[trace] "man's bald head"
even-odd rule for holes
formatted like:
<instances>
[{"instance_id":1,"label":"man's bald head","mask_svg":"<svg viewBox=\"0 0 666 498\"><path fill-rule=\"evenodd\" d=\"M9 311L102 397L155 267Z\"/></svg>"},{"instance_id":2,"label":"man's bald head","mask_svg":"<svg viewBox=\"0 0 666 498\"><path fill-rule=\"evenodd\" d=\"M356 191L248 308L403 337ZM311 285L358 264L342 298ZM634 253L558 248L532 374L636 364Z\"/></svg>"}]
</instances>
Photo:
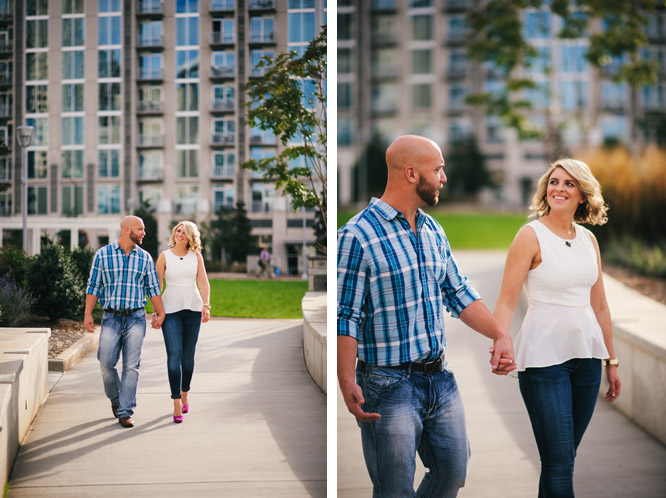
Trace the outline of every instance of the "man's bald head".
<instances>
[{"instance_id":1,"label":"man's bald head","mask_svg":"<svg viewBox=\"0 0 666 498\"><path fill-rule=\"evenodd\" d=\"M433 141L424 137L413 135L405 135L396 139L388 148L386 152L386 161L389 172L402 172L406 166L411 165L417 168L426 159L431 158L433 154L441 154L439 146Z\"/></svg>"},{"instance_id":2,"label":"man's bald head","mask_svg":"<svg viewBox=\"0 0 666 498\"><path fill-rule=\"evenodd\" d=\"M130 228L140 224L142 225L143 224L143 220L139 217L131 215L127 215L129 216L124 217L120 224L121 229Z\"/></svg>"}]
</instances>

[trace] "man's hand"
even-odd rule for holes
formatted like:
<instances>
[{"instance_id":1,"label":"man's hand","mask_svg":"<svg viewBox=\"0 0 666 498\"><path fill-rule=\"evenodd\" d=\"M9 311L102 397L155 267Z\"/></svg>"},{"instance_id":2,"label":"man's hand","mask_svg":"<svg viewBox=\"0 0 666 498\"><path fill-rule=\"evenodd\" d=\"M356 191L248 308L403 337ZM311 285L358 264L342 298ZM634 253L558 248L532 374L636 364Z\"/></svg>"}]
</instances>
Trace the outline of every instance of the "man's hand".
<instances>
[{"instance_id":1,"label":"man's hand","mask_svg":"<svg viewBox=\"0 0 666 498\"><path fill-rule=\"evenodd\" d=\"M84 324L86 331L90 333L94 333L95 332L94 321L92 315L93 314L86 314L84 318Z\"/></svg>"},{"instance_id":2,"label":"man's hand","mask_svg":"<svg viewBox=\"0 0 666 498\"><path fill-rule=\"evenodd\" d=\"M367 413L360 408L365 402L360 386L354 382L343 383L340 384L340 388L346 405L349 412L356 417L356 419L362 422L368 422L380 419L381 415L377 413Z\"/></svg>"},{"instance_id":3,"label":"man's hand","mask_svg":"<svg viewBox=\"0 0 666 498\"><path fill-rule=\"evenodd\" d=\"M489 351L491 356L490 363L492 368L492 372L498 375L506 375L517 368L514 359L514 353L512 343L510 337L507 335L501 337L494 342Z\"/></svg>"},{"instance_id":4,"label":"man's hand","mask_svg":"<svg viewBox=\"0 0 666 498\"><path fill-rule=\"evenodd\" d=\"M151 323L151 327L154 329L160 329L165 317L164 313L161 315L157 313L153 313Z\"/></svg>"}]
</instances>

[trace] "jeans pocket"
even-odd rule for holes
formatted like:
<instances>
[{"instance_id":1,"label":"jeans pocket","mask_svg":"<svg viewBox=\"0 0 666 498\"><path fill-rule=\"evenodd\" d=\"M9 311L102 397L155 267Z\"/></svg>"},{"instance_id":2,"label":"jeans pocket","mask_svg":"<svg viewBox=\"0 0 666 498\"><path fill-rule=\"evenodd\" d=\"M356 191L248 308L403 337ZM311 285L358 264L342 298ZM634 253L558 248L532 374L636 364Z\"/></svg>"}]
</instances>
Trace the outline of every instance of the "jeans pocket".
<instances>
[{"instance_id":1,"label":"jeans pocket","mask_svg":"<svg viewBox=\"0 0 666 498\"><path fill-rule=\"evenodd\" d=\"M371 372L367 372L363 374L365 383L369 389L384 390L392 389L401 384L405 376L402 371L390 371L375 369Z\"/></svg>"}]
</instances>

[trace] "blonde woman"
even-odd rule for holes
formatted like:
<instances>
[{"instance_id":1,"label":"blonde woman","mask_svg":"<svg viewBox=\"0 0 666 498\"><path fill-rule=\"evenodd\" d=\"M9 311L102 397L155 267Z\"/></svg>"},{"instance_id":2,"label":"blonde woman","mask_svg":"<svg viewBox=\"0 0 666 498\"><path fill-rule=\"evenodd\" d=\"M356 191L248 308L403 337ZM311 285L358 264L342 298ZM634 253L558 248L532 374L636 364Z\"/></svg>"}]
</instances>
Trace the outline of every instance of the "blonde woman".
<instances>
[{"instance_id":1,"label":"blonde woman","mask_svg":"<svg viewBox=\"0 0 666 498\"><path fill-rule=\"evenodd\" d=\"M573 474L576 450L591 419L598 394L603 363L610 386L605 395L606 401L612 402L619 396L621 385L613 344L611 320L604 289L598 243L593 234L577 223L600 225L607 221L606 211L599 184L585 163L571 159L560 159L554 163L540 179L531 209L538 218L524 226L517 234L508 252L500 295L494 313L503 328L507 330L524 284L529 306L515 341L516 360L520 390L530 418L541 460L539 497L574 497Z\"/></svg>"},{"instance_id":2,"label":"blonde woman","mask_svg":"<svg viewBox=\"0 0 666 498\"><path fill-rule=\"evenodd\" d=\"M201 322L207 322L210 317L210 288L201 252L200 233L195 223L188 221L182 221L173 228L170 240L171 249L162 252L158 258L156 265L160 288L164 289L165 281L167 285L162 297L166 316L162 325L162 330L166 347L169 384L174 405L173 421L180 424L183 420L183 414L189 412L189 402L188 397L194 366L195 349L198 338Z\"/></svg>"}]
</instances>

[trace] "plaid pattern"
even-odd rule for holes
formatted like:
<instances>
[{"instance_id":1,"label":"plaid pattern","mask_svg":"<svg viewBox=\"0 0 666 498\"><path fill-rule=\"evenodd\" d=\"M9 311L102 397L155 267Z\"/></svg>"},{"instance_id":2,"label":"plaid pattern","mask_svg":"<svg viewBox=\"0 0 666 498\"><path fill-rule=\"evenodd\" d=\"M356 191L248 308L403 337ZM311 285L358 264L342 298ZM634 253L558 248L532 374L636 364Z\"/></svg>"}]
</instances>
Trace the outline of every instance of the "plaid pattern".
<instances>
[{"instance_id":1,"label":"plaid pattern","mask_svg":"<svg viewBox=\"0 0 666 498\"><path fill-rule=\"evenodd\" d=\"M91 268L87 289L87 293L98 297L101 307L105 309L109 308L119 310L141 308L147 304L146 293L150 298L161 294L157 272L152 258L148 252L135 245L128 257L116 241L103 247L96 252Z\"/></svg>"},{"instance_id":2,"label":"plaid pattern","mask_svg":"<svg viewBox=\"0 0 666 498\"><path fill-rule=\"evenodd\" d=\"M338 283L337 334L357 338L359 359L376 366L394 366L409 361L432 359L442 355L446 348L444 329L444 308L454 317L480 297L466 277L462 275L451 253L450 246L443 230L437 222L421 210L417 212L417 237L402 214L381 200L373 198L369 206L340 229L338 233Z\"/></svg>"}]
</instances>

